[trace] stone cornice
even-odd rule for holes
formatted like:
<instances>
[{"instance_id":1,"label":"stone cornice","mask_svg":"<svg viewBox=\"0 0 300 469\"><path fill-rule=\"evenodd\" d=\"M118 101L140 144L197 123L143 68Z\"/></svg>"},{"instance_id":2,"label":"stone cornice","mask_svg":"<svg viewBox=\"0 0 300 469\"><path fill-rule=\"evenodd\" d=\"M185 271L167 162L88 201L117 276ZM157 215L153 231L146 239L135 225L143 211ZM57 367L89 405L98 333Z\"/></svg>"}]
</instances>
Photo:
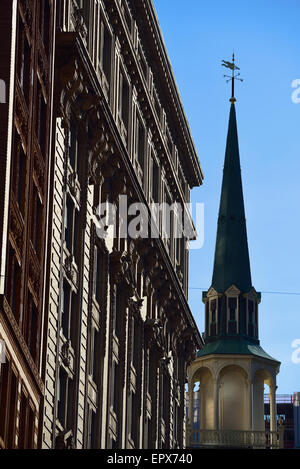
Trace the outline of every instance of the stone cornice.
<instances>
[{"instance_id":1,"label":"stone cornice","mask_svg":"<svg viewBox=\"0 0 300 469\"><path fill-rule=\"evenodd\" d=\"M156 17L152 18L146 5L142 0L135 3L134 8L136 9L135 20L140 23L139 32L140 37L145 36L144 45L149 43L149 39L146 34L151 35L151 46L155 46L151 52L151 57L155 50L157 60L153 60L151 68L155 69L160 63L159 72L156 82L160 84L167 83L167 85L163 91L162 96L168 95L164 108L173 116L172 123L178 129L175 133L176 137L181 136L178 147L181 147L186 159L180 161L184 166L188 163L188 174L186 174L190 187L198 186L202 184L203 174L180 99L173 74L169 62ZM150 125L153 135L153 139L156 147L161 158L166 158L164 164L168 163L170 176L172 176L174 186L174 173L173 162L168 150L162 131L154 110L154 106L150 97L149 90L145 84L140 66L137 60L136 54L132 40L129 35L124 21L119 2L110 0L105 2L108 12L118 36L122 34L122 52L124 57L124 61L129 70L129 74L134 76L133 85L137 88L138 94L138 101L143 102L142 109ZM178 184L176 190L181 194L181 189ZM168 110L170 101L174 105ZM147 31L144 29L147 24Z\"/></svg>"},{"instance_id":2,"label":"stone cornice","mask_svg":"<svg viewBox=\"0 0 300 469\"><path fill-rule=\"evenodd\" d=\"M147 37L143 44L151 44L151 67L156 77L156 82L161 85L167 84L163 90L162 97L166 96L165 100L168 104L172 102L172 107L166 106L175 118L174 122L179 126L189 158L190 167L189 172L190 177L194 183L190 183L191 187L201 185L204 177L203 172L198 157L184 110L167 53L163 38L153 4L152 0L135 0L134 7L136 11L135 19L140 26L139 33L141 37ZM148 40L151 35L151 41Z\"/></svg>"}]
</instances>

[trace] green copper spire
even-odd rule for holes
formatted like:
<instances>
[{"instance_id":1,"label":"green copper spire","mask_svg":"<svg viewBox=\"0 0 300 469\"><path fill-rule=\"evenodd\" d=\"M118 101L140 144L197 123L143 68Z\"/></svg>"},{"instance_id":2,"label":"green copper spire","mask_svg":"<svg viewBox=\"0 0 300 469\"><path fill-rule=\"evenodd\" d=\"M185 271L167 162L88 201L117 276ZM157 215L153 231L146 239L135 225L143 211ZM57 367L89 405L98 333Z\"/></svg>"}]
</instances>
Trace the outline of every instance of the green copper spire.
<instances>
[{"instance_id":1,"label":"green copper spire","mask_svg":"<svg viewBox=\"0 0 300 469\"><path fill-rule=\"evenodd\" d=\"M212 287L219 293L225 292L232 284L238 287L241 291L245 293L250 291L252 287L249 258L246 225L243 195L240 164L235 108L234 101L231 99L231 104L223 175L216 243Z\"/></svg>"}]
</instances>

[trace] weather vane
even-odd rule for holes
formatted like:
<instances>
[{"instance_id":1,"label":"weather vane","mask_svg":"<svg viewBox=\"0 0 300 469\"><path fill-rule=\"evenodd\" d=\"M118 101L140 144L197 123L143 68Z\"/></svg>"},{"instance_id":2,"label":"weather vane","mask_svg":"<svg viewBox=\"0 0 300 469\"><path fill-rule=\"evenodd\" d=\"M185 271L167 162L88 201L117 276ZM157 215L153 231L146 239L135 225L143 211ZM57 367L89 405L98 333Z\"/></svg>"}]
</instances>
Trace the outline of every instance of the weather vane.
<instances>
[{"instance_id":1,"label":"weather vane","mask_svg":"<svg viewBox=\"0 0 300 469\"><path fill-rule=\"evenodd\" d=\"M234 53L233 52L232 58L232 62L222 60L222 66L223 66L232 70L232 74L231 76L225 75L223 76L229 79L227 80L226 81L227 84L231 79L232 85L232 95L230 99L230 102L234 103L236 100L236 98L234 96L234 81L237 80L241 81L242 83L243 79L242 78L238 78L240 75L240 73L235 74L236 69L237 70L241 70L235 64L235 62Z\"/></svg>"}]
</instances>

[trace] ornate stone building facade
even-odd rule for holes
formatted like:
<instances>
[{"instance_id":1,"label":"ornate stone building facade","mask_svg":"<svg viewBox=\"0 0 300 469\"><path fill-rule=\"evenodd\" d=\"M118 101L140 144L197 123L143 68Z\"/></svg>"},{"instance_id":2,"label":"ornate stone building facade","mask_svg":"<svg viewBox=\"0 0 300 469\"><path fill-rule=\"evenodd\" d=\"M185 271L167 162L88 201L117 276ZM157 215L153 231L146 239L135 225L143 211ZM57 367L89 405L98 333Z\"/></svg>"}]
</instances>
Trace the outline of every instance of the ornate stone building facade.
<instances>
[{"instance_id":1,"label":"ornate stone building facade","mask_svg":"<svg viewBox=\"0 0 300 469\"><path fill-rule=\"evenodd\" d=\"M8 215L7 220L13 220L20 237L9 236L4 284L7 289L2 296L0 339L5 341L8 359L1 371L1 403L7 407L3 369L8 370L10 351L20 349L24 356L19 368L31 378L23 398L21 382L14 380L16 429L21 429L22 404L31 420L34 407L35 435L26 445L47 448L168 448L183 447L185 442L184 401L187 366L203 343L187 302L188 270L188 235L176 239L176 227L179 221L175 211L171 211L170 237L164 231L164 212L151 209L153 203L177 203L182 207L189 202L190 189L201 184L203 176L162 39L152 2L148 0L123 1L117 0L85 1L75 0L47 1L40 7L32 0L18 0L14 4L25 26L25 37L30 40L28 22L34 20L36 40L28 43L32 47L34 86L29 88L27 99L34 117L25 115L23 99L14 109L23 115L12 136L17 156L29 164L24 192L32 201L26 213L35 214L33 222L26 218L22 231L20 217ZM136 212L124 213L120 208L125 196L128 206L141 202L149 218L149 236L129 237L126 226L135 219ZM99 204L116 208L114 231L107 220L106 237L98 236L101 217L98 210ZM28 333L17 329L17 321L24 317L18 310L21 304L32 316ZM42 24L50 29L45 37L38 25L43 12L48 18ZM20 447L17 436L15 441L0 440L3 447ZM17 206L16 197L23 203L24 195L10 196L11 212ZM28 151L22 133L25 126L32 146ZM16 334L11 339L3 333L7 323ZM19 84L15 76L14 99L18 100ZM51 64L52 46L55 42L53 75ZM28 60L21 59L21 70L27 70ZM9 427L12 421L10 411L5 410ZM46 47L42 48L42 37L50 39ZM28 303L19 301L20 290ZM16 180L11 176L11 194ZM16 171L21 178L20 164ZM156 235L150 236L151 226ZM21 240L25 247L20 252ZM184 208L191 226L192 222Z\"/></svg>"}]
</instances>

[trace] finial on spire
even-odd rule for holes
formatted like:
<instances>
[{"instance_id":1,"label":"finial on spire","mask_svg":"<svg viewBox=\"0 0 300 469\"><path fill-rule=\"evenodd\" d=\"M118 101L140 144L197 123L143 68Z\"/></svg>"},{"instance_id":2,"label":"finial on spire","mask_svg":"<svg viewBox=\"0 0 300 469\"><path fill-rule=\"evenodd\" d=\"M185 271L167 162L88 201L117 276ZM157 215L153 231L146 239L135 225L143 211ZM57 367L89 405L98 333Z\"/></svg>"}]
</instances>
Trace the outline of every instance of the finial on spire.
<instances>
[{"instance_id":1,"label":"finial on spire","mask_svg":"<svg viewBox=\"0 0 300 469\"><path fill-rule=\"evenodd\" d=\"M225 75L223 76L229 79L227 80L226 81L227 84L230 80L232 84L232 94L230 100L231 103L233 103L237 100L236 99L234 95L234 81L237 80L241 81L242 83L243 79L242 78L238 78L240 75L240 73L235 74L235 70L241 70L235 64L235 57L233 52L232 57L232 62L222 60L222 66L223 66L232 70L232 74L231 76Z\"/></svg>"}]
</instances>

